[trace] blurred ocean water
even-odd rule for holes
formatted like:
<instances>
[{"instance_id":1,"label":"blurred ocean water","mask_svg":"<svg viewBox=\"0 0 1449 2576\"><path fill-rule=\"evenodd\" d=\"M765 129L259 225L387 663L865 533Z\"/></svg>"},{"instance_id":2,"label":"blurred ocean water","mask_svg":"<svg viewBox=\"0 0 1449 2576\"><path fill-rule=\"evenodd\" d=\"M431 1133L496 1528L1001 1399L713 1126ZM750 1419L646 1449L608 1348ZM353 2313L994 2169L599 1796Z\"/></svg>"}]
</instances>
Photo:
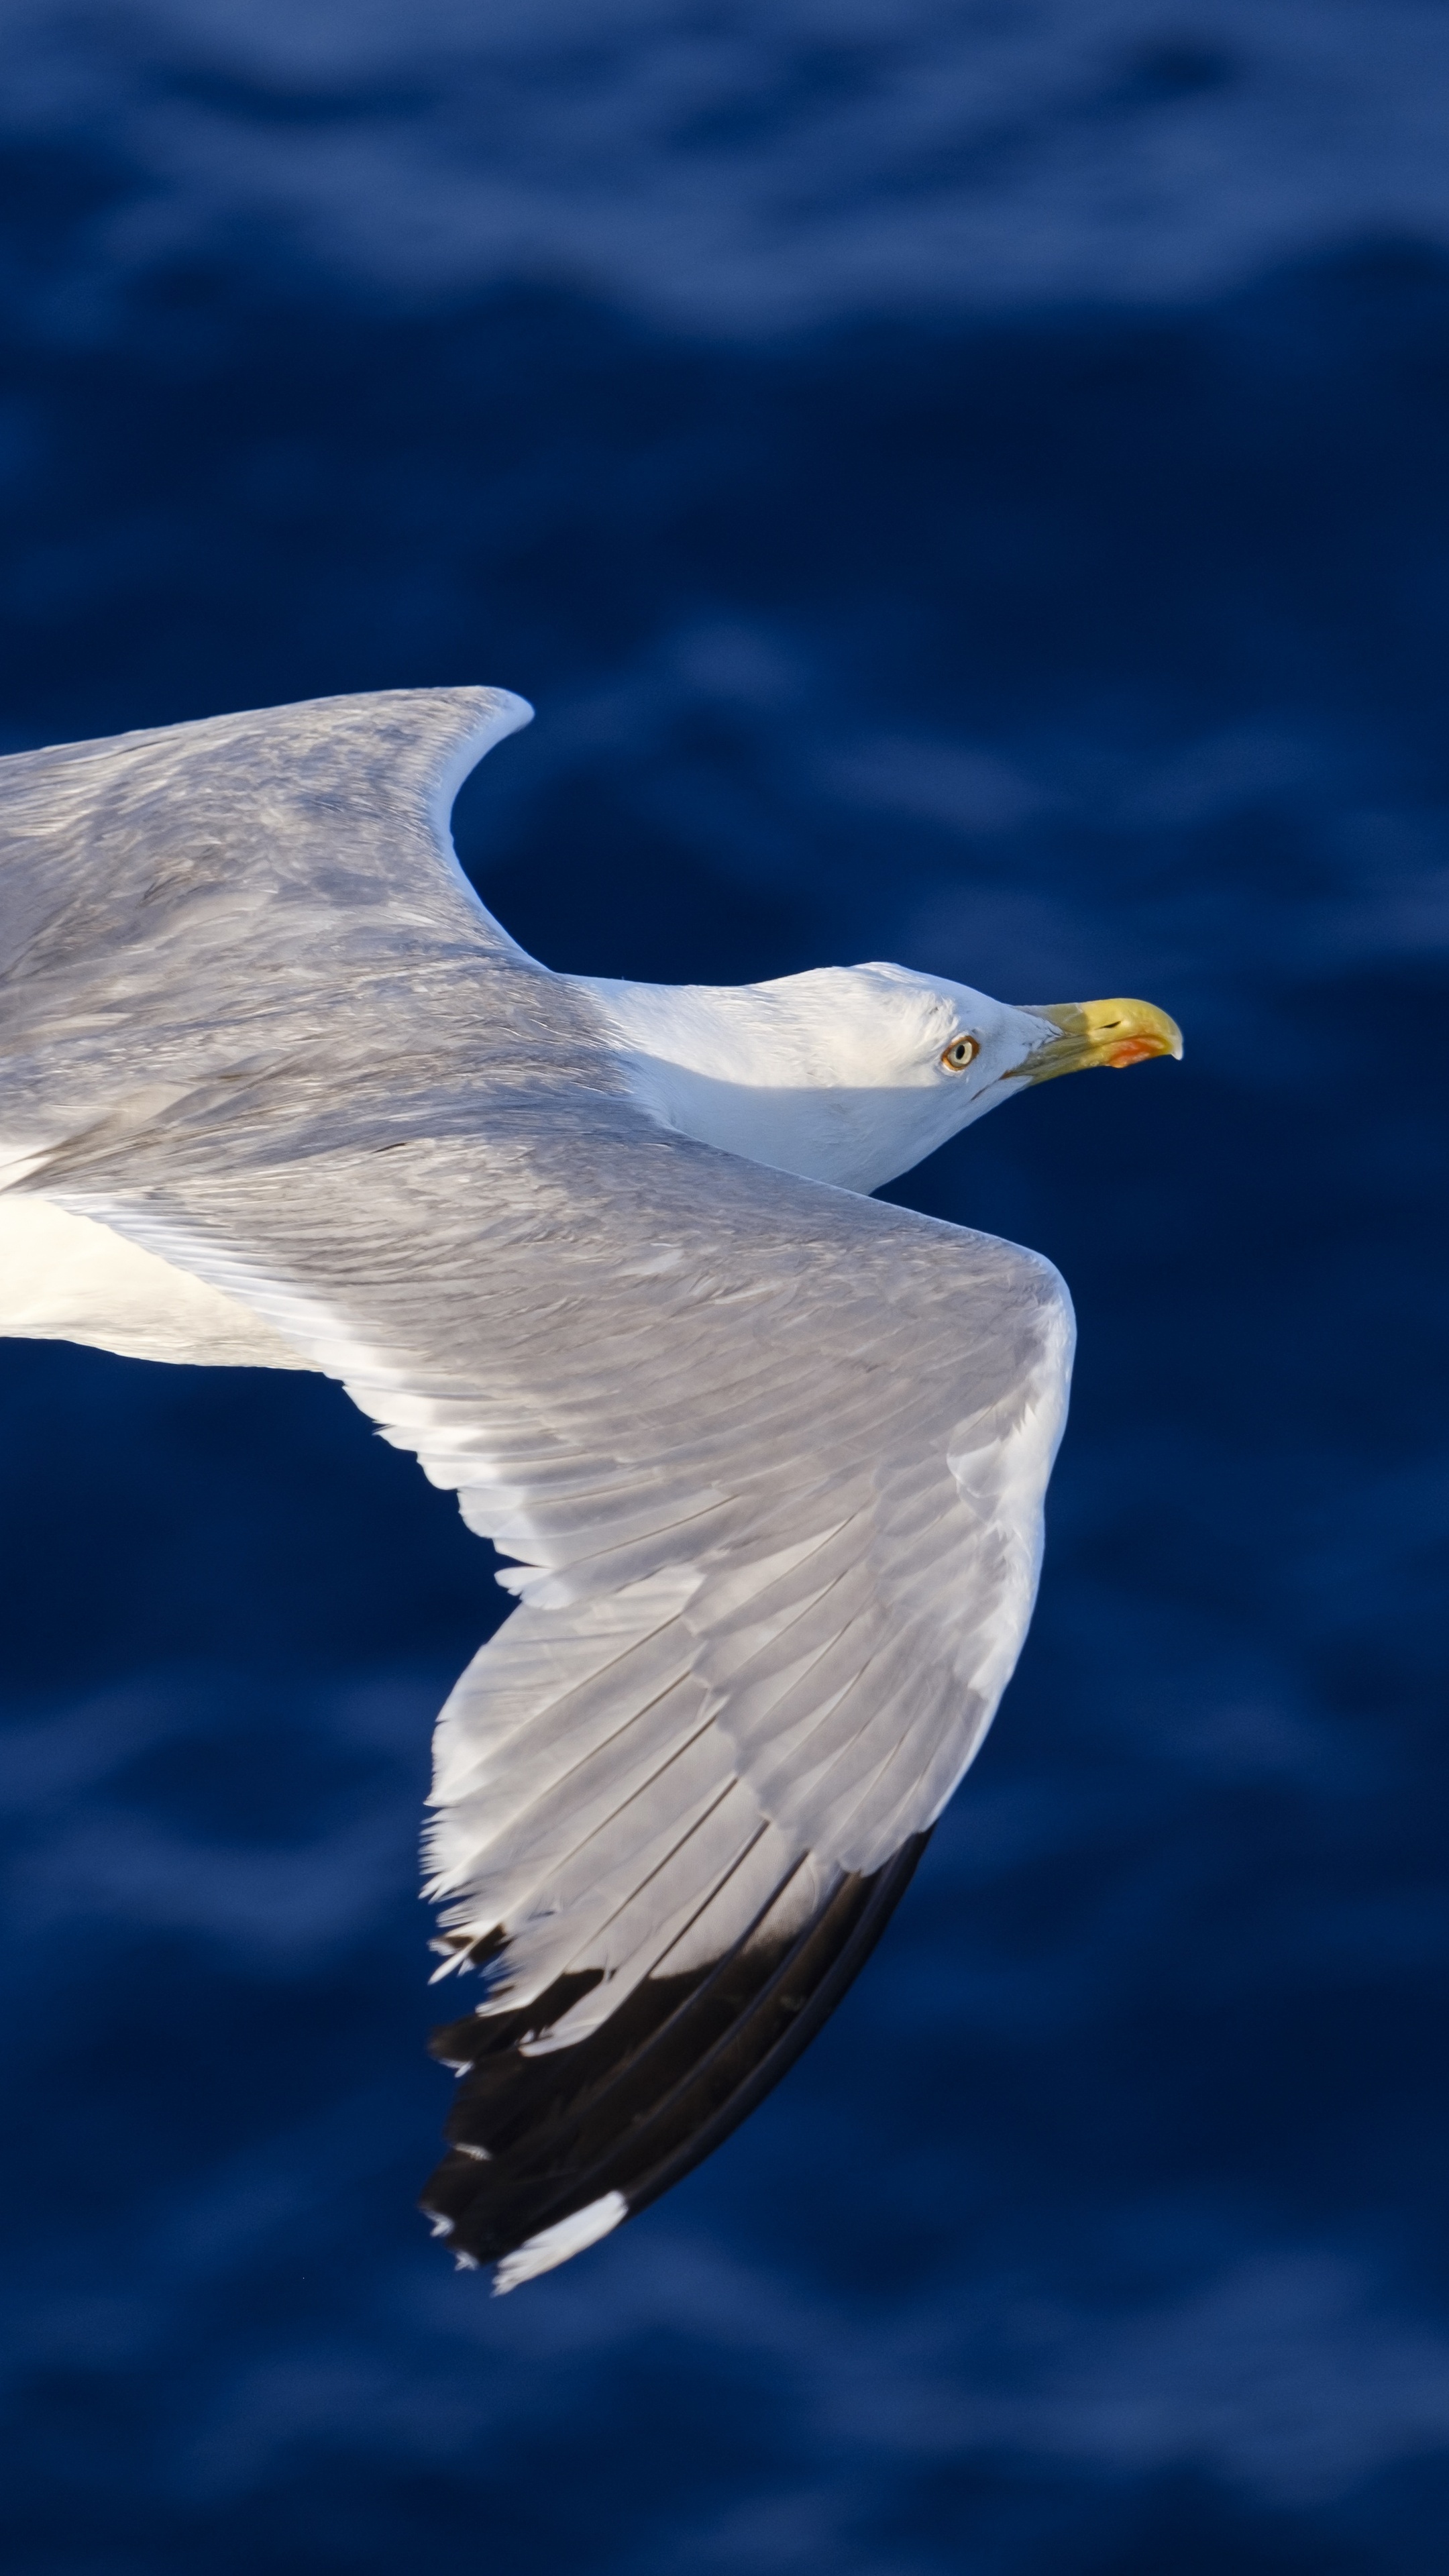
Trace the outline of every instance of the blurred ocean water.
<instances>
[{"instance_id":1,"label":"blurred ocean water","mask_svg":"<svg viewBox=\"0 0 1449 2576\"><path fill-rule=\"evenodd\" d=\"M447 2552L492 2569L1020 2576L1432 2575L1449 2506L1444 1559L1449 1500L1444 1310L1449 334L1449 21L1432 5L855 5L538 7L497 25L460 6L14 5L0 105L0 735L6 748L348 688L482 677L534 696L540 719L464 789L455 824L467 865L509 928L555 965L719 981L885 955L1026 999L1140 990L1183 1020L1186 1064L1044 1093L960 1140L897 1194L1044 1248L1072 1283L1083 1339L1037 1625L994 1734L867 1976L782 2091L670 2201L574 2267L498 2306L449 2270L412 2212L447 2096L419 2046L430 2017L414 1849L433 1709L504 1603L454 1512L326 1386L3 1344L3 1820L6 2564L30 2576L395 2570Z\"/></svg>"},{"instance_id":2,"label":"blurred ocean water","mask_svg":"<svg viewBox=\"0 0 1449 2576\"><path fill-rule=\"evenodd\" d=\"M113 16L54 0L12 0L4 124L21 150L66 151L107 171L107 203L90 258L68 268L60 301L94 316L138 276L251 235L372 297L430 302L529 278L618 302L685 331L758 337L889 310L958 313L1097 299L1152 302L1211 293L1280 262L1375 233L1445 243L1449 218L1442 112L1449 34L1436 0L1059 0L621 0L548 0L491 18L459 0L315 0L138 0Z\"/></svg>"}]
</instances>

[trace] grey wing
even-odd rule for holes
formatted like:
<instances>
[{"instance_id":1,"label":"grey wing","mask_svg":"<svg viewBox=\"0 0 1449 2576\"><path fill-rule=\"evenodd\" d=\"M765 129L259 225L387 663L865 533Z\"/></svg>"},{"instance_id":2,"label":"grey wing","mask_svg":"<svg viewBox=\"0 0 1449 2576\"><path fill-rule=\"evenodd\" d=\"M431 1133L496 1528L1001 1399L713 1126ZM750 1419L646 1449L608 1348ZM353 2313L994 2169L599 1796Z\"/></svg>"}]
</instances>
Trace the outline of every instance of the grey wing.
<instances>
[{"instance_id":1,"label":"grey wing","mask_svg":"<svg viewBox=\"0 0 1449 2576\"><path fill-rule=\"evenodd\" d=\"M480 985L548 980L485 912L458 866L447 822L455 789L486 749L530 719L526 702L502 690L460 688L390 692L252 712L0 759L0 994L4 1052L0 1155L12 1174L41 1166L48 1149L106 1122L114 1134L141 1134L183 1100L202 1105L218 1085L265 1081L279 1099L278 1080L325 1045L334 1095L355 1054L395 1042L401 1014L415 1037L428 998L440 1023L498 1025L499 1013L476 1010Z\"/></svg>"},{"instance_id":2,"label":"grey wing","mask_svg":"<svg viewBox=\"0 0 1449 2576\"><path fill-rule=\"evenodd\" d=\"M249 1164L239 1148L193 1178L73 1200L242 1298L329 1372L511 1558L520 1606L456 1686L439 1723L429 1851L446 1971L481 1971L481 1993L437 2043L464 2076L427 2205L464 2260L498 2262L501 2287L566 2256L656 2196L725 2134L796 2055L860 1965L992 1717L1032 1612L1043 1495L1064 1413L1073 1329L1066 1293L1050 1265L1017 1248L743 1163L649 1128L625 1104L584 1094L493 1106L472 1132Z\"/></svg>"}]
</instances>

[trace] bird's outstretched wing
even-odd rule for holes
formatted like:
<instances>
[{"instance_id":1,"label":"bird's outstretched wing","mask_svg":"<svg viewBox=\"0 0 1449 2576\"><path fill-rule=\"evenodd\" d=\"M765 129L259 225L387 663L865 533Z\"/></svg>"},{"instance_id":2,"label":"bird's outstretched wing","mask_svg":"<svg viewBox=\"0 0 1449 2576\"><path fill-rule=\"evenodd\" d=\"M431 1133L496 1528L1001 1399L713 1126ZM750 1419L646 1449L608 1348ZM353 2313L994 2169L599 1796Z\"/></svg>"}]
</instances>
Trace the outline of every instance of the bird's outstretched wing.
<instances>
[{"instance_id":1,"label":"bird's outstretched wing","mask_svg":"<svg viewBox=\"0 0 1449 2576\"><path fill-rule=\"evenodd\" d=\"M388 1008L431 994L464 1027L457 996L484 983L549 982L485 910L458 866L448 825L456 788L488 748L530 720L528 703L502 690L459 688L391 692L267 709L0 759L0 1184L47 1147L108 1126L141 1133L199 1086L275 1076L315 1058L336 1095L354 1054L375 1052ZM499 1029L497 1012L477 1011L478 1033Z\"/></svg>"},{"instance_id":2,"label":"bird's outstretched wing","mask_svg":"<svg viewBox=\"0 0 1449 2576\"><path fill-rule=\"evenodd\" d=\"M174 915L231 891L263 956L298 928L298 910L325 911L326 935L340 961L353 943L375 955L382 940L430 931L515 947L475 897L454 855L448 820L457 789L487 749L531 720L529 703L505 690L463 687L380 692L262 709L10 756L0 763L0 877L7 898L0 924L0 975L8 975L37 942L66 928L72 969L144 926L147 946L165 949ZM258 896L270 901L271 927L255 916Z\"/></svg>"},{"instance_id":3,"label":"bird's outstretched wing","mask_svg":"<svg viewBox=\"0 0 1449 2576\"><path fill-rule=\"evenodd\" d=\"M1021 1645L1035 1593L1044 1489L1064 1413L1072 1327L1065 1291L1049 1264L1012 1246L756 1167L650 1129L628 1105L589 1096L491 1106L472 1132L230 1166L108 1204L72 1199L229 1290L333 1375L508 1557L519 1607L462 1678L440 1718L428 1853L447 1964L483 1977L437 2046L463 2077L427 2205L465 2259L498 2261L503 2287L570 2253L664 2190L726 2134L784 2070L848 1985L910 1874L924 1837L981 1741Z\"/></svg>"}]
</instances>

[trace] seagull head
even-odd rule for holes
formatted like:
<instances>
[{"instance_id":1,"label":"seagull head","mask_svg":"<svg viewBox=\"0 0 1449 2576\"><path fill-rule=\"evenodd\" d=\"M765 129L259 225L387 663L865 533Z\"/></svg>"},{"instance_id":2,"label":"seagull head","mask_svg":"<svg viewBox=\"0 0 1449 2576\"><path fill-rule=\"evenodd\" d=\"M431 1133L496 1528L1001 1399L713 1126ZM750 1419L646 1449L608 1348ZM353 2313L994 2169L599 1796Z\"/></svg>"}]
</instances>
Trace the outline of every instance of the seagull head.
<instances>
[{"instance_id":1,"label":"seagull head","mask_svg":"<svg viewBox=\"0 0 1449 2576\"><path fill-rule=\"evenodd\" d=\"M825 969L741 987L653 986L581 978L632 1093L654 1119L699 1141L805 1177L867 1192L910 1169L947 1139L1020 1090L1067 1073L1102 1066L1121 1068L1161 1055L1182 1056L1182 1038L1175 1022L1153 1004L1127 999L1044 1005L1008 1005L970 987L884 962Z\"/></svg>"}]
</instances>

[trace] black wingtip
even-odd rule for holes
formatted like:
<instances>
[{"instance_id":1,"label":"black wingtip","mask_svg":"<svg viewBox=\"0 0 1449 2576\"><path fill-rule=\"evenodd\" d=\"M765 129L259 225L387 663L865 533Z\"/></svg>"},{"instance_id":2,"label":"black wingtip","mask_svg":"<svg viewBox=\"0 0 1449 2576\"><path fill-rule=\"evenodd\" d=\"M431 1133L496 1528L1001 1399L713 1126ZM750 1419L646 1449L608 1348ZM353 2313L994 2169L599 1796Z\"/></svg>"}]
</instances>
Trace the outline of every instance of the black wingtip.
<instances>
[{"instance_id":1,"label":"black wingtip","mask_svg":"<svg viewBox=\"0 0 1449 2576\"><path fill-rule=\"evenodd\" d=\"M598 1972L565 1977L526 2010L466 2017L433 2033L431 2051L463 2076L446 2132L453 2144L423 2193L422 2206L465 2264L499 2263L554 2231L561 2250L516 2267L517 2278L581 2248L602 2233L659 2197L716 2148L781 2078L830 2015L866 1960L910 1881L929 1835L914 1836L878 1873L841 1875L804 1928L771 1938L771 1915L783 1910L784 1887L749 1934L719 1960L693 1974L645 1979L605 2023L573 2046L525 2055L522 2043L556 2023L598 1984Z\"/></svg>"}]
</instances>

